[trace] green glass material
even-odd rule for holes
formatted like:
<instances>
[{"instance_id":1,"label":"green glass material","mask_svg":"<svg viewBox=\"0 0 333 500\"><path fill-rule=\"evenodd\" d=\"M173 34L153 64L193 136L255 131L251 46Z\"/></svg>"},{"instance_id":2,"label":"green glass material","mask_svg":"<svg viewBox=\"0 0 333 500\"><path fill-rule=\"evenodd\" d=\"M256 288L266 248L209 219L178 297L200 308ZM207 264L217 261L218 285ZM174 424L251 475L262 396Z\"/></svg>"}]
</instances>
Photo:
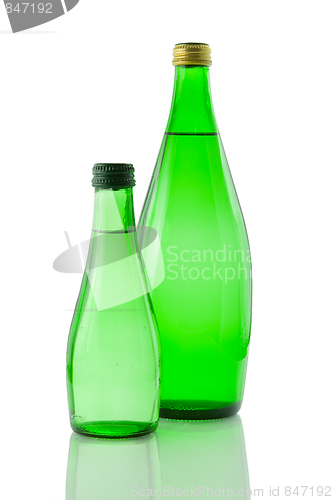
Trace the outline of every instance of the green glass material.
<instances>
[{"instance_id":1,"label":"green glass material","mask_svg":"<svg viewBox=\"0 0 333 500\"><path fill-rule=\"evenodd\" d=\"M209 68L205 66L180 66L175 68L175 83L172 105L168 123L139 223L140 227L151 227L158 232L164 263L164 280L152 292L152 299L160 330L162 353L162 370L161 417L184 419L206 419L230 416L238 411L242 402L247 364L251 322L251 261L246 229L217 126L210 96ZM145 233L141 244L145 246Z\"/></svg>"},{"instance_id":2,"label":"green glass material","mask_svg":"<svg viewBox=\"0 0 333 500\"><path fill-rule=\"evenodd\" d=\"M67 384L71 427L77 432L102 437L118 437L137 436L151 432L157 427L159 404L159 341L155 318L143 270L138 244L134 218L132 188L116 189L104 189L96 188L93 227L86 267L70 330L67 351Z\"/></svg>"}]
</instances>

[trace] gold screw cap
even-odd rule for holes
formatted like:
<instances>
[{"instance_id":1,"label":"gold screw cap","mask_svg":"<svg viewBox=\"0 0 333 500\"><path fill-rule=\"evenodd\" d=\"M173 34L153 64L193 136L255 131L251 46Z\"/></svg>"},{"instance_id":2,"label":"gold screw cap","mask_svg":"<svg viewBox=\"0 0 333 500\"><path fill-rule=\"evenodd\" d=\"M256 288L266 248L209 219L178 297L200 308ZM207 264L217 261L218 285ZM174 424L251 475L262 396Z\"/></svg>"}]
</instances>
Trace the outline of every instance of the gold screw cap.
<instances>
[{"instance_id":1,"label":"gold screw cap","mask_svg":"<svg viewBox=\"0 0 333 500\"><path fill-rule=\"evenodd\" d=\"M173 50L173 55L174 57L172 62L173 66L188 65L212 66L211 54L211 50L208 44L198 43L183 43L181 44L176 44Z\"/></svg>"}]
</instances>

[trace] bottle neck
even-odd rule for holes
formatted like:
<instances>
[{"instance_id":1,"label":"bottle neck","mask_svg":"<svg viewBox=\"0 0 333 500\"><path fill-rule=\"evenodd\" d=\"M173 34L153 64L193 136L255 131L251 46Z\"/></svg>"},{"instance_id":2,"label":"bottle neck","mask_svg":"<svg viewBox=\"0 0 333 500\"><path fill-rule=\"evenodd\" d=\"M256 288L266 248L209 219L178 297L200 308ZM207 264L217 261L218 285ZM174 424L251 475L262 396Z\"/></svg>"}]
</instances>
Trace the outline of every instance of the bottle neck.
<instances>
[{"instance_id":1,"label":"bottle neck","mask_svg":"<svg viewBox=\"0 0 333 500\"><path fill-rule=\"evenodd\" d=\"M94 209L93 225L92 230L95 232L126 232L135 228L135 222L132 187L120 189L107 189L95 188Z\"/></svg>"},{"instance_id":2,"label":"bottle neck","mask_svg":"<svg viewBox=\"0 0 333 500\"><path fill-rule=\"evenodd\" d=\"M218 133L218 129L214 113L211 95L210 86L209 67L203 66L177 66L175 69L175 77L172 103L166 133L173 134L209 134Z\"/></svg>"}]
</instances>

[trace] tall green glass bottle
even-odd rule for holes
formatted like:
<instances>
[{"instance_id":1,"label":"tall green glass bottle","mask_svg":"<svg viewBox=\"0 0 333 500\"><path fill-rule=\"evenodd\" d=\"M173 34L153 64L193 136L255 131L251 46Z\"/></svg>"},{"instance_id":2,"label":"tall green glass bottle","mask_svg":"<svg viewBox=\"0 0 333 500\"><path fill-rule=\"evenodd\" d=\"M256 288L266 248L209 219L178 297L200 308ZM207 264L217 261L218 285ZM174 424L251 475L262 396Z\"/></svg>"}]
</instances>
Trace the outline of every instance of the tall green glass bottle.
<instances>
[{"instance_id":1,"label":"tall green glass bottle","mask_svg":"<svg viewBox=\"0 0 333 500\"><path fill-rule=\"evenodd\" d=\"M165 279L152 291L152 299L160 330L162 353L162 368L161 417L181 419L208 419L229 416L237 412L242 402L247 364L251 322L251 261L247 235L242 214L219 133L213 109L210 90L209 68L211 64L210 49L207 44L177 44L174 49L175 82L171 109L166 130L139 223L140 227L150 227L157 231L164 261ZM141 244L145 246L145 231Z\"/></svg>"},{"instance_id":2,"label":"tall green glass bottle","mask_svg":"<svg viewBox=\"0 0 333 500\"><path fill-rule=\"evenodd\" d=\"M134 217L132 188L135 184L132 165L122 164L96 164L93 169L95 192L93 226L87 262L70 330L67 351L67 384L71 427L75 432L103 437L124 437L141 435L151 432L157 427L159 406L159 339L153 310L146 283L139 251Z\"/></svg>"}]
</instances>

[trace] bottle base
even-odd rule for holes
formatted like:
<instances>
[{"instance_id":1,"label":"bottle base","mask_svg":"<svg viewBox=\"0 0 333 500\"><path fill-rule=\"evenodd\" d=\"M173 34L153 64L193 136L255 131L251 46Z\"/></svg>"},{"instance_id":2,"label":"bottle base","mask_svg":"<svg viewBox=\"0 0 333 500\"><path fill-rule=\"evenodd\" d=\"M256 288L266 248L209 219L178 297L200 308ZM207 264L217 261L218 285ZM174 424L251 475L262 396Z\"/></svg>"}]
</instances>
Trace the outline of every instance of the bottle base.
<instances>
[{"instance_id":1,"label":"bottle base","mask_svg":"<svg viewBox=\"0 0 333 500\"><path fill-rule=\"evenodd\" d=\"M234 415L240 410L242 402L232 403L221 403L210 401L170 400L162 400L161 403L160 414L160 418L183 420L204 420L224 418Z\"/></svg>"},{"instance_id":2,"label":"bottle base","mask_svg":"<svg viewBox=\"0 0 333 500\"><path fill-rule=\"evenodd\" d=\"M126 438L142 436L153 432L157 427L159 423L153 423L130 421L94 421L90 422L71 422L72 429L77 433L95 437L115 439L120 438Z\"/></svg>"}]
</instances>

